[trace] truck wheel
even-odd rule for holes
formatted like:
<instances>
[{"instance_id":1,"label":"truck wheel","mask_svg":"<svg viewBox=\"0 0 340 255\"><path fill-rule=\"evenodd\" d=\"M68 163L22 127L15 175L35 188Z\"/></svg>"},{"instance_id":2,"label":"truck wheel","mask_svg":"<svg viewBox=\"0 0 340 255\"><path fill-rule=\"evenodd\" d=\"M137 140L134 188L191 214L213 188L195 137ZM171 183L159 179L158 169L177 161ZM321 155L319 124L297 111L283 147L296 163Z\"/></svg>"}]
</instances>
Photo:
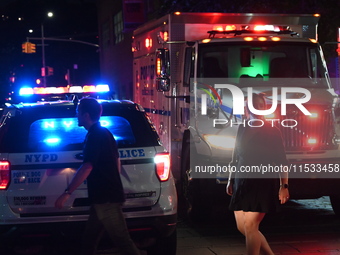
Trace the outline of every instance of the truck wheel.
<instances>
[{"instance_id":1,"label":"truck wheel","mask_svg":"<svg viewBox=\"0 0 340 255\"><path fill-rule=\"evenodd\" d=\"M147 250L147 255L161 255L159 254L166 255L176 255L177 245L177 230L176 230L169 236L165 237L161 237L157 239L155 244Z\"/></svg>"},{"instance_id":2,"label":"truck wheel","mask_svg":"<svg viewBox=\"0 0 340 255\"><path fill-rule=\"evenodd\" d=\"M207 180L203 179L189 179L191 169L190 162L190 155L196 155L196 149L190 142L191 136L189 132L184 134L182 147L181 162L181 177L179 197L179 205L179 217L190 220L194 222L204 221L208 220L211 214L213 201L207 185Z\"/></svg>"},{"instance_id":3,"label":"truck wheel","mask_svg":"<svg viewBox=\"0 0 340 255\"><path fill-rule=\"evenodd\" d=\"M177 189L178 189L178 215L180 219L186 219L188 216L188 212L190 209L189 188L190 182L189 178L190 168L190 134L186 133L185 132L183 139L181 157L181 179Z\"/></svg>"},{"instance_id":4,"label":"truck wheel","mask_svg":"<svg viewBox=\"0 0 340 255\"><path fill-rule=\"evenodd\" d=\"M334 212L337 217L340 217L340 195L331 195L330 197L330 201Z\"/></svg>"},{"instance_id":5,"label":"truck wheel","mask_svg":"<svg viewBox=\"0 0 340 255\"><path fill-rule=\"evenodd\" d=\"M205 179L195 179L191 181L189 188L190 200L190 204L191 206L189 212L189 218L194 222L204 222L209 220L212 213L213 203L213 197L209 191L209 186Z\"/></svg>"}]
</instances>

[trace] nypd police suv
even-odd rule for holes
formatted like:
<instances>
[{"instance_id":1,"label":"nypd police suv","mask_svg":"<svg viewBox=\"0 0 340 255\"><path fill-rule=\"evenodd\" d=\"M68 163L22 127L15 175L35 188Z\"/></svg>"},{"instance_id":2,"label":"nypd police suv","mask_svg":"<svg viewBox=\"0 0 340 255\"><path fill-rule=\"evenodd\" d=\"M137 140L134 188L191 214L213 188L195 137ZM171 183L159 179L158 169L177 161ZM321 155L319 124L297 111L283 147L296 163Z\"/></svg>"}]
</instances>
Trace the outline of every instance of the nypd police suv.
<instances>
[{"instance_id":1,"label":"nypd police suv","mask_svg":"<svg viewBox=\"0 0 340 255\"><path fill-rule=\"evenodd\" d=\"M54 207L55 200L67 187L75 172L82 162L82 148L86 130L78 125L76 116L77 94L82 96L103 91L103 86L92 87L44 88L26 88L20 92L28 102L30 97L52 95L53 100L38 98L39 102L31 102L12 104L7 104L3 107L0 122L0 204L1 208L0 227L27 224L87 221L89 207L86 181L73 193L64 208L60 210ZM104 109L100 120L101 125L109 129L117 141L122 166L121 177L125 192L126 198L123 210L129 228L138 243L148 243L149 247L143 247L151 254L176 254L176 242L177 196L170 165L170 157L162 145L151 121L141 106L130 101L106 100L98 99ZM153 242L141 242L141 237ZM60 99L65 98L65 94L74 100Z\"/></svg>"}]
</instances>

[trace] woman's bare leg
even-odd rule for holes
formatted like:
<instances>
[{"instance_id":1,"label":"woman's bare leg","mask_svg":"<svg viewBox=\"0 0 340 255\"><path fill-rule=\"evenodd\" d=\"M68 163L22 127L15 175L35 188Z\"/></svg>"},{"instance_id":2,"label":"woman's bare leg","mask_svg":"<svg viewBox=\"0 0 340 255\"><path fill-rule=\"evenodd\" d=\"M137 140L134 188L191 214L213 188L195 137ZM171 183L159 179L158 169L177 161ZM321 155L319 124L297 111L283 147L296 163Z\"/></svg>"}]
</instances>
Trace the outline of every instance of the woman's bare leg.
<instances>
[{"instance_id":1,"label":"woman's bare leg","mask_svg":"<svg viewBox=\"0 0 340 255\"><path fill-rule=\"evenodd\" d=\"M259 226L261 222L265 215L265 213L236 211L234 212L238 230L246 237L247 255L259 255L261 249L263 254L268 255L272 255L274 254L269 245L266 239L263 235L259 230Z\"/></svg>"}]
</instances>

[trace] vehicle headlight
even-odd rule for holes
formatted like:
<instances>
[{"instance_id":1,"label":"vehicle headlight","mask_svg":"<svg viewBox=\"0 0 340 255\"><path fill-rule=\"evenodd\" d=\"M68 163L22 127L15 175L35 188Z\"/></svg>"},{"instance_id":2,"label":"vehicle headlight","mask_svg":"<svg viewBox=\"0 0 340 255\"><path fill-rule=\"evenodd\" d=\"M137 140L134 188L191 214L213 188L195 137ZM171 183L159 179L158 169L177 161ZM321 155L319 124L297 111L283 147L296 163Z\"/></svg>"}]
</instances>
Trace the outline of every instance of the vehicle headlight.
<instances>
[{"instance_id":1,"label":"vehicle headlight","mask_svg":"<svg viewBox=\"0 0 340 255\"><path fill-rule=\"evenodd\" d=\"M205 141L209 143L209 145L213 147L218 149L229 150L234 148L235 144L235 137L225 136L218 135L204 134L203 137Z\"/></svg>"}]
</instances>

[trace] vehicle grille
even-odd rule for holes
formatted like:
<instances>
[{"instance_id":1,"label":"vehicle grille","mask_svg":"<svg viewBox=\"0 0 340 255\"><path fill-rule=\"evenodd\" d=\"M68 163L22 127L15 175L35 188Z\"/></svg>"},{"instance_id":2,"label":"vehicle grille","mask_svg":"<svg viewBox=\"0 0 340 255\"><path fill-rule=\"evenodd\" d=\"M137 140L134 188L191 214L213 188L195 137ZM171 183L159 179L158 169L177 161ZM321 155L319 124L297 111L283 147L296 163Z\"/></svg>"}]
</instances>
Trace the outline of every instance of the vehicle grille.
<instances>
[{"instance_id":1,"label":"vehicle grille","mask_svg":"<svg viewBox=\"0 0 340 255\"><path fill-rule=\"evenodd\" d=\"M280 117L281 122L286 119L292 119L296 121L283 121L284 125L294 126L296 122L298 124L292 128L281 125L278 125L282 133L286 151L288 152L301 151L312 151L319 150L334 149L338 146L334 144L334 119L332 110L324 106L316 105L318 106L306 106L306 107L312 115L310 116L305 115L294 105L287 105L287 115L283 116L279 113L275 115Z\"/></svg>"}]
</instances>

